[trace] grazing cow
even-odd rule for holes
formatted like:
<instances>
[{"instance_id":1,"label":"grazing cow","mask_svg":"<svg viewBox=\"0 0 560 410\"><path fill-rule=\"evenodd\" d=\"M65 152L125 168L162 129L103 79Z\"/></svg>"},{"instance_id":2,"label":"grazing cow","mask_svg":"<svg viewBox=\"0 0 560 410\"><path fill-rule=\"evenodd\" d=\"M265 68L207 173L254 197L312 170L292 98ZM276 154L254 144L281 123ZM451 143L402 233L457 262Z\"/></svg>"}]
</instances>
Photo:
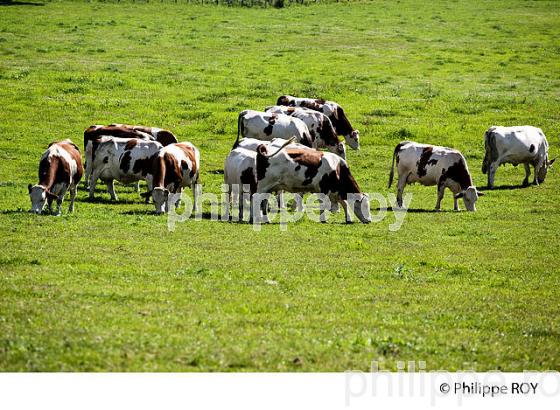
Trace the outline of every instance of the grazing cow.
<instances>
[{"instance_id":1,"label":"grazing cow","mask_svg":"<svg viewBox=\"0 0 560 410\"><path fill-rule=\"evenodd\" d=\"M510 163L516 166L523 163L525 168L525 178L523 181L523 186L529 186L530 164L534 166L534 178L533 183L537 185L544 182L548 170L556 159L548 160L548 143L544 134L540 128L529 126L508 127L498 126L492 126L485 132L485 156L483 161L482 170L484 174L488 173L488 187L493 188L495 174L500 164Z\"/></svg>"},{"instance_id":2,"label":"grazing cow","mask_svg":"<svg viewBox=\"0 0 560 410\"><path fill-rule=\"evenodd\" d=\"M269 113L250 110L245 110L240 113L238 117L238 131L236 145L240 138L239 136L257 139L265 141L269 141L275 138L288 139L295 137L297 142L310 147L312 146L312 140L308 129L304 122L298 118L294 118L284 114Z\"/></svg>"},{"instance_id":3,"label":"grazing cow","mask_svg":"<svg viewBox=\"0 0 560 410\"><path fill-rule=\"evenodd\" d=\"M476 211L475 202L483 193L478 191L473 184L465 159L461 153L454 149L405 141L398 144L394 151L388 186L390 187L393 181L395 160L397 165L398 175L398 182L397 205L402 208L402 196L405 185L418 182L426 186L438 185L438 196L435 209L439 211L442 198L446 187L454 193L454 210L459 211L458 199L463 198L465 206L468 211Z\"/></svg>"},{"instance_id":4,"label":"grazing cow","mask_svg":"<svg viewBox=\"0 0 560 410\"><path fill-rule=\"evenodd\" d=\"M158 141L147 141L134 138L130 139L123 138L109 137L101 141L96 150L96 154L93 160L89 191L89 198L93 199L97 178L106 182L108 191L112 200L117 200L113 183L115 179L124 184L135 182L143 179L147 181L148 187L148 192L152 190L152 166L157 154L163 147Z\"/></svg>"},{"instance_id":5,"label":"grazing cow","mask_svg":"<svg viewBox=\"0 0 560 410\"><path fill-rule=\"evenodd\" d=\"M61 208L64 197L68 189L70 190L71 200L69 208L69 212L74 212L74 201L76 196L77 186L83 174L83 168L79 149L71 140L67 139L59 142L54 142L49 145L47 151L42 155L39 166L39 183L33 186L29 184L28 189L32 205L31 212L40 214L47 202L49 212L51 212L52 200L57 199L57 215L61 215Z\"/></svg>"},{"instance_id":6,"label":"grazing cow","mask_svg":"<svg viewBox=\"0 0 560 410\"><path fill-rule=\"evenodd\" d=\"M87 128L84 132L84 140L85 162L86 173L85 182L86 190L89 186L89 182L91 174L91 165L94 159L97 147L102 140L107 137L130 138L136 138L144 140L152 140L160 142L164 146L177 142L176 138L170 131L153 127L136 126L123 124L112 124L107 126L99 125L93 125Z\"/></svg>"},{"instance_id":7,"label":"grazing cow","mask_svg":"<svg viewBox=\"0 0 560 410\"><path fill-rule=\"evenodd\" d=\"M272 106L265 109L266 112L288 115L292 117L301 119L307 125L312 141L312 147L317 149L326 148L330 151L340 156L341 158L346 159L346 151L345 144L339 140L335 130L329 118L321 112L299 107L283 106Z\"/></svg>"},{"instance_id":8,"label":"grazing cow","mask_svg":"<svg viewBox=\"0 0 560 410\"><path fill-rule=\"evenodd\" d=\"M341 106L337 103L332 101L328 101L321 99L301 98L285 95L278 98L276 105L293 106L303 107L321 112L326 115L331 121L337 133L343 136L350 147L354 149L359 149L359 131L353 129Z\"/></svg>"},{"instance_id":9,"label":"grazing cow","mask_svg":"<svg viewBox=\"0 0 560 410\"><path fill-rule=\"evenodd\" d=\"M310 149L281 147L269 155L266 144L262 144L257 148L256 169L257 180L256 193L269 193L279 190L284 190L290 192L299 192L320 193L326 195L330 200L331 204L340 203L344 209L347 223L351 223L350 207L361 222L366 223L372 222L369 207L369 199L367 195L361 192L347 165L346 161L334 154ZM321 200L320 213L321 222L326 222L325 215L327 204ZM349 206L348 200L353 205Z\"/></svg>"},{"instance_id":10,"label":"grazing cow","mask_svg":"<svg viewBox=\"0 0 560 410\"><path fill-rule=\"evenodd\" d=\"M181 193L183 189L188 186L192 188L194 200L194 210L196 213L196 185L199 177L200 169L200 151L188 141L169 145L160 150L154 162L153 169L153 186L152 195L157 215L168 211L167 207L169 194Z\"/></svg>"}]
</instances>

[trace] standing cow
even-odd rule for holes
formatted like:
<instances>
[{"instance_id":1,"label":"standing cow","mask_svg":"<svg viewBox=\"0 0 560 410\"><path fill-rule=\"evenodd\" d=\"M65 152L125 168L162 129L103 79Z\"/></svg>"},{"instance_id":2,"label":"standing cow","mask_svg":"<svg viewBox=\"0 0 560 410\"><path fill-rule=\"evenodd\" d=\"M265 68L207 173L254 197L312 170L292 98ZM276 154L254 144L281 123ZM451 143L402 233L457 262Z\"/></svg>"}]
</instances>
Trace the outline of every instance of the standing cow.
<instances>
[{"instance_id":1,"label":"standing cow","mask_svg":"<svg viewBox=\"0 0 560 410\"><path fill-rule=\"evenodd\" d=\"M266 112L288 115L292 117L301 119L307 125L312 141L312 147L317 149L326 148L330 151L340 156L341 158L346 159L346 150L344 142L340 142L331 121L326 115L321 112L300 107L282 106L272 106L265 109Z\"/></svg>"},{"instance_id":2,"label":"standing cow","mask_svg":"<svg viewBox=\"0 0 560 410\"><path fill-rule=\"evenodd\" d=\"M238 131L236 145L240 137L245 137L257 139L265 141L269 141L275 138L279 138L287 140L295 136L297 142L307 146L311 147L313 143L308 128L302 120L283 114L270 113L251 110L245 110L240 113L238 117Z\"/></svg>"},{"instance_id":3,"label":"standing cow","mask_svg":"<svg viewBox=\"0 0 560 410\"><path fill-rule=\"evenodd\" d=\"M488 187L493 188L495 174L500 164L510 163L516 166L522 163L525 168L525 178L523 181L523 186L529 186L530 164L534 166L534 178L533 183L537 185L544 182L548 170L556 159L548 160L548 143L544 134L540 128L529 126L508 127L498 126L492 126L485 132L485 156L483 161L482 170L484 174L488 173Z\"/></svg>"},{"instance_id":4,"label":"standing cow","mask_svg":"<svg viewBox=\"0 0 560 410\"><path fill-rule=\"evenodd\" d=\"M153 186L152 195L157 215L168 211L167 207L168 203L169 193L174 194L181 193L184 188L190 186L193 192L194 202L194 211L196 212L197 201L196 190L196 185L198 181L200 170L200 152L194 145L188 142L183 142L172 144L165 147L158 153L153 165Z\"/></svg>"},{"instance_id":5,"label":"standing cow","mask_svg":"<svg viewBox=\"0 0 560 410\"><path fill-rule=\"evenodd\" d=\"M89 198L93 200L97 178L106 182L108 191L112 200L118 200L114 190L114 179L126 184L145 179L148 185L148 192L152 191L152 174L153 162L159 152L163 147L159 142L136 139L115 138L110 137L100 142L96 150L96 154L93 160L89 191Z\"/></svg>"},{"instance_id":6,"label":"standing cow","mask_svg":"<svg viewBox=\"0 0 560 410\"><path fill-rule=\"evenodd\" d=\"M354 149L359 149L359 130L354 130L347 117L343 109L337 102L320 99L302 98L286 95L278 97L276 105L303 107L321 112L326 115L331 121L337 133L343 136L350 147Z\"/></svg>"},{"instance_id":7,"label":"standing cow","mask_svg":"<svg viewBox=\"0 0 560 410\"><path fill-rule=\"evenodd\" d=\"M473 184L465 159L461 153L454 149L405 141L398 144L394 151L388 186L390 189L394 176L395 159L397 165L398 179L397 205L402 208L402 196L405 185L418 182L426 186L438 185L438 196L435 209L439 211L441 202L444 195L445 188L449 188L454 194L454 210L459 211L458 199L463 198L465 206L468 211L476 211L475 202L483 193L479 192Z\"/></svg>"},{"instance_id":8,"label":"standing cow","mask_svg":"<svg viewBox=\"0 0 560 410\"><path fill-rule=\"evenodd\" d=\"M124 124L112 124L107 126L101 125L93 125L87 128L84 133L85 171L86 171L85 180L86 189L88 189L92 168L93 161L95 157L96 150L100 142L107 140L107 137L129 138L135 138L145 140L159 141L164 146L177 142L176 138L170 131L159 128L152 127L136 126Z\"/></svg>"},{"instance_id":9,"label":"standing cow","mask_svg":"<svg viewBox=\"0 0 560 410\"><path fill-rule=\"evenodd\" d=\"M69 188L71 199L69 209L70 214L74 211L74 203L78 184L83 174L83 170L80 151L78 147L71 140L67 139L62 141L51 143L48 147L47 151L42 155L39 166L39 183L33 186L29 183L28 188L32 206L31 212L40 214L47 203L48 209L51 213L52 201L57 199L57 215L61 215L61 208L64 197Z\"/></svg>"},{"instance_id":10,"label":"standing cow","mask_svg":"<svg viewBox=\"0 0 560 410\"><path fill-rule=\"evenodd\" d=\"M349 200L352 205L352 210L361 222L366 223L372 222L369 207L369 199L367 195L361 192L347 165L346 161L334 154L310 149L279 148L275 152L269 153L266 145L262 144L257 149L256 169L257 179L256 193L269 193L279 190L284 190L290 192L299 192L320 193L326 195L332 204L340 203L344 209L347 223L351 222ZM325 212L328 208L325 202L321 200L320 215L321 222L326 222Z\"/></svg>"}]
</instances>

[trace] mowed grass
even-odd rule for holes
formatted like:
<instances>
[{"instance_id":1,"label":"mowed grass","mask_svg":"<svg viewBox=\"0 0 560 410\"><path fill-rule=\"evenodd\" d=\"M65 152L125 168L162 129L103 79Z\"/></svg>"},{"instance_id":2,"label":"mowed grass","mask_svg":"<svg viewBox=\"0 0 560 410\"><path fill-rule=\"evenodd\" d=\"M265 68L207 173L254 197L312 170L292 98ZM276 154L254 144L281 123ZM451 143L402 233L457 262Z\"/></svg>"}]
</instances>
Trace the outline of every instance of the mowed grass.
<instances>
[{"instance_id":1,"label":"mowed grass","mask_svg":"<svg viewBox=\"0 0 560 410\"><path fill-rule=\"evenodd\" d=\"M305 220L290 225L285 233L274 223L256 233L249 224L189 220L168 231L166 217L158 217L130 187L117 186L120 202L111 204L102 184L96 203L88 202L81 187L75 214L58 217L29 215L28 183L36 183L39 157L51 140L70 138L81 146L83 129L92 124L118 122L163 126L197 145L202 153L202 181L205 191L220 193L222 163L235 138L237 112L247 108L261 109L282 94L322 97L338 101L361 133L363 149L347 154L351 169L363 191L389 194L386 184L394 145L405 139L455 147L464 152L477 186L487 184L479 168L484 154L483 133L491 125L536 125L547 134L552 157L559 154L560 112L560 3L553 1L506 1L378 1L268 9L231 8L164 2L138 3L50 2L42 6L0 6L0 371L339 371L370 368L371 361L379 361L382 368L395 370L399 361L425 361L427 369L530 370L560 369L559 172L552 170L543 186L518 189L524 175L522 167L500 167L496 181L500 188L479 199L477 213L453 212L450 192L444 199L445 212L409 212L400 231L391 233L392 212L381 223L345 225L340 213L324 225ZM436 200L436 187L413 186L411 209L432 211Z\"/></svg>"}]
</instances>

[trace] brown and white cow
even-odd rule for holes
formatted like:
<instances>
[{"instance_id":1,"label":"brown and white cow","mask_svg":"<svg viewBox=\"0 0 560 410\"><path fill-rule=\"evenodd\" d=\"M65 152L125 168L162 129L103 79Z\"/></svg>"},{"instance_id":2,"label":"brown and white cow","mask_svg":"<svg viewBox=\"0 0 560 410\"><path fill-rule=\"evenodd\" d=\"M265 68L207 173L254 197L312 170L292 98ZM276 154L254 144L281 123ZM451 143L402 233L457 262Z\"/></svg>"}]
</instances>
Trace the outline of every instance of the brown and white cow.
<instances>
[{"instance_id":1,"label":"brown and white cow","mask_svg":"<svg viewBox=\"0 0 560 410\"><path fill-rule=\"evenodd\" d=\"M257 180L256 193L269 193L281 190L298 193L317 193L324 194L332 203L340 203L344 209L347 223L351 222L350 207L361 222L367 223L371 222L368 196L361 192L347 165L346 161L334 154L311 149L278 148L275 152L269 153L266 145L262 144L257 149L256 168ZM325 223L325 212L330 205L321 199L320 220Z\"/></svg>"},{"instance_id":2,"label":"brown and white cow","mask_svg":"<svg viewBox=\"0 0 560 410\"><path fill-rule=\"evenodd\" d=\"M197 199L196 184L197 184L200 172L200 151L188 141L169 145L159 151L153 165L153 184L152 195L157 215L168 211L168 204L169 194L177 194L182 192L183 188L190 186L193 192L194 202L194 210L196 213Z\"/></svg>"},{"instance_id":3,"label":"brown and white cow","mask_svg":"<svg viewBox=\"0 0 560 410\"><path fill-rule=\"evenodd\" d=\"M74 212L74 203L78 184L83 174L83 168L79 149L70 139L51 143L48 147L47 151L42 155L39 165L39 183L33 186L29 183L28 188L32 206L31 212L40 214L47 203L49 212L51 212L52 201L57 199L57 215L61 215L61 207L67 190L70 190L71 202L69 208L69 212Z\"/></svg>"},{"instance_id":4,"label":"brown and white cow","mask_svg":"<svg viewBox=\"0 0 560 410\"><path fill-rule=\"evenodd\" d=\"M309 147L313 146L309 130L306 125L302 120L284 114L280 114L250 110L245 110L240 113L238 117L238 133L234 148L241 137L258 139L265 141L269 141L275 138L279 138L287 140L295 136L297 142Z\"/></svg>"},{"instance_id":5,"label":"brown and white cow","mask_svg":"<svg viewBox=\"0 0 560 410\"><path fill-rule=\"evenodd\" d=\"M92 168L91 165L95 157L96 149L100 142L107 139L107 137L129 138L136 138L144 140L151 140L160 142L164 146L177 142L176 138L170 131L158 128L152 127L137 126L124 124L112 124L107 126L101 125L93 125L87 128L84 132L85 172L86 170L85 182L86 190L89 186Z\"/></svg>"},{"instance_id":6,"label":"brown and white cow","mask_svg":"<svg viewBox=\"0 0 560 410\"><path fill-rule=\"evenodd\" d=\"M126 184L146 179L148 186L149 193L152 188L152 174L153 162L159 152L163 147L159 142L149 140L147 141L134 138L130 139L111 137L104 137L98 145L96 150L96 154L93 160L92 167L89 190L89 198L93 200L96 182L99 178L106 182L108 191L112 200L118 200L114 190L114 179Z\"/></svg>"},{"instance_id":7,"label":"brown and white cow","mask_svg":"<svg viewBox=\"0 0 560 410\"><path fill-rule=\"evenodd\" d=\"M283 106L279 105L277 106L268 107L264 110L268 112L288 115L302 120L308 128L312 141L312 147L316 149L325 148L346 160L346 151L345 144L339 140L331 121L326 115L321 112L301 107Z\"/></svg>"},{"instance_id":8,"label":"brown and white cow","mask_svg":"<svg viewBox=\"0 0 560 410\"><path fill-rule=\"evenodd\" d=\"M435 209L439 211L445 188L449 188L454 194L454 210L459 211L458 199L463 198L465 206L468 211L476 211L475 202L483 193L478 191L474 185L464 157L459 151L449 148L405 141L398 144L394 151L388 186L390 189L394 176L395 160L397 165L398 177L397 205L402 208L402 194L406 185L417 182L426 186L438 185L438 196Z\"/></svg>"},{"instance_id":9,"label":"brown and white cow","mask_svg":"<svg viewBox=\"0 0 560 410\"><path fill-rule=\"evenodd\" d=\"M343 136L350 147L354 149L359 149L359 131L354 129L350 123L344 111L340 105L333 101L329 101L322 99L300 98L288 95L283 95L278 98L276 105L293 106L303 107L321 112L328 116L338 134Z\"/></svg>"}]
</instances>

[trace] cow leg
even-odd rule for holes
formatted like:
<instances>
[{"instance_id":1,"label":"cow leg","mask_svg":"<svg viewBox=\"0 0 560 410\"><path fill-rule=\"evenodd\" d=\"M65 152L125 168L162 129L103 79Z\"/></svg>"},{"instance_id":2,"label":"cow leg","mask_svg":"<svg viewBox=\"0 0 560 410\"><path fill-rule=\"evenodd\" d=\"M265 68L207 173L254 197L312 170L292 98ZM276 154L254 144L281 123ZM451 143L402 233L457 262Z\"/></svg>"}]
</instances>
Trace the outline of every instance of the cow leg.
<instances>
[{"instance_id":1,"label":"cow leg","mask_svg":"<svg viewBox=\"0 0 560 410\"><path fill-rule=\"evenodd\" d=\"M94 194L96 186L97 179L99 178L100 172L94 169L91 175L89 187L89 200L94 199Z\"/></svg>"},{"instance_id":2,"label":"cow leg","mask_svg":"<svg viewBox=\"0 0 560 410\"><path fill-rule=\"evenodd\" d=\"M546 166L545 164L539 162L535 165L534 166L534 175L533 184L535 185L539 185L538 178L538 176L540 172L541 167Z\"/></svg>"},{"instance_id":3,"label":"cow leg","mask_svg":"<svg viewBox=\"0 0 560 410\"><path fill-rule=\"evenodd\" d=\"M301 194L296 194L298 193L294 194L295 208L297 212L302 212L304 211L303 202L303 193Z\"/></svg>"},{"instance_id":4,"label":"cow leg","mask_svg":"<svg viewBox=\"0 0 560 410\"><path fill-rule=\"evenodd\" d=\"M402 206L402 202L403 204L402 198L403 192L406 185L407 178L401 177L399 177L397 191L397 205L400 209Z\"/></svg>"},{"instance_id":5,"label":"cow leg","mask_svg":"<svg viewBox=\"0 0 560 410\"><path fill-rule=\"evenodd\" d=\"M445 184L441 183L438 183L438 194L435 210L438 211L441 209L441 202L444 196L445 188ZM456 204L456 199L455 202Z\"/></svg>"},{"instance_id":6,"label":"cow leg","mask_svg":"<svg viewBox=\"0 0 560 410\"><path fill-rule=\"evenodd\" d=\"M278 208L279 210L284 209L285 205L283 191L281 190L277 192L277 200Z\"/></svg>"},{"instance_id":7,"label":"cow leg","mask_svg":"<svg viewBox=\"0 0 560 410\"><path fill-rule=\"evenodd\" d=\"M496 162L491 163L489 167L488 176L488 188L490 188L490 189L494 187L494 180L495 174L499 166L499 161L494 161Z\"/></svg>"},{"instance_id":8,"label":"cow leg","mask_svg":"<svg viewBox=\"0 0 560 410\"><path fill-rule=\"evenodd\" d=\"M111 197L111 199L115 201L118 200L117 196L114 189L114 181L115 180L111 179L106 182L107 184L107 190Z\"/></svg>"},{"instance_id":9,"label":"cow leg","mask_svg":"<svg viewBox=\"0 0 560 410\"><path fill-rule=\"evenodd\" d=\"M141 192L140 191L140 181L137 181L135 184L135 188L137 193Z\"/></svg>"},{"instance_id":10,"label":"cow leg","mask_svg":"<svg viewBox=\"0 0 560 410\"><path fill-rule=\"evenodd\" d=\"M60 216L62 212L62 204L65 196L68 189L68 186L64 186L59 193L58 197L57 198L57 209L56 216Z\"/></svg>"},{"instance_id":11,"label":"cow leg","mask_svg":"<svg viewBox=\"0 0 560 410\"><path fill-rule=\"evenodd\" d=\"M74 211L74 203L77 191L77 187L75 184L71 184L69 189L70 191L70 203L68 212L71 213L75 212Z\"/></svg>"},{"instance_id":12,"label":"cow leg","mask_svg":"<svg viewBox=\"0 0 560 410\"><path fill-rule=\"evenodd\" d=\"M348 224L352 223L352 218L351 213L348 207L348 204L346 200L341 200L340 202L342 205L345 215L346 223Z\"/></svg>"},{"instance_id":13,"label":"cow leg","mask_svg":"<svg viewBox=\"0 0 560 410\"><path fill-rule=\"evenodd\" d=\"M529 185L530 170L530 166L528 163L524 163L525 171L525 177L522 184L525 187ZM535 174L536 176L536 171Z\"/></svg>"},{"instance_id":14,"label":"cow leg","mask_svg":"<svg viewBox=\"0 0 560 410\"><path fill-rule=\"evenodd\" d=\"M196 182L192 182L191 187L193 195L193 213L195 213L196 215L197 209L197 195ZM179 192L181 192L180 190Z\"/></svg>"},{"instance_id":15,"label":"cow leg","mask_svg":"<svg viewBox=\"0 0 560 410\"><path fill-rule=\"evenodd\" d=\"M458 198L455 198L455 194L453 197L454 197L454 211L459 211Z\"/></svg>"},{"instance_id":16,"label":"cow leg","mask_svg":"<svg viewBox=\"0 0 560 410\"><path fill-rule=\"evenodd\" d=\"M323 198L320 201L320 221L321 223L325 223L327 222L326 217L326 204Z\"/></svg>"}]
</instances>

